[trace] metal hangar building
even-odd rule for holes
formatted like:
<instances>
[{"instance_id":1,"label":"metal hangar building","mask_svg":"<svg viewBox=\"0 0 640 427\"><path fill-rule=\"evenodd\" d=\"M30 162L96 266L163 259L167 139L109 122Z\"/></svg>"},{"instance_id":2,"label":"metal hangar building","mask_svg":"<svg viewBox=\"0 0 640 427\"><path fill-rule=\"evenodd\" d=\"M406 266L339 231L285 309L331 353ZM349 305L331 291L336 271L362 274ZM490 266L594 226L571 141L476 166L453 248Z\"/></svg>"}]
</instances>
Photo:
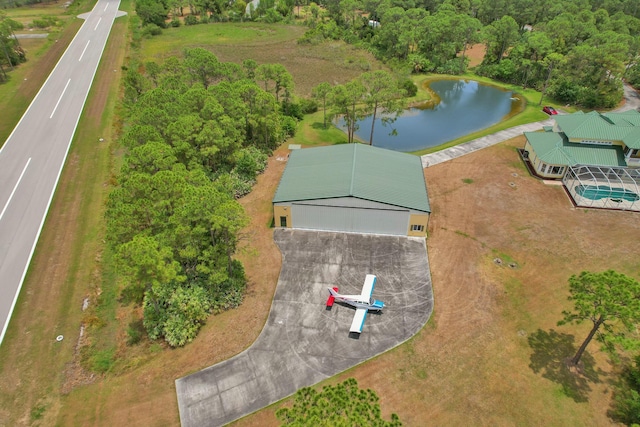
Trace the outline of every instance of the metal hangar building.
<instances>
[{"instance_id":1,"label":"metal hangar building","mask_svg":"<svg viewBox=\"0 0 640 427\"><path fill-rule=\"evenodd\" d=\"M355 143L296 150L292 151L273 200L274 221L277 227L359 233L425 237L430 211L427 189L420 157L408 154L361 144Z\"/></svg>"}]
</instances>

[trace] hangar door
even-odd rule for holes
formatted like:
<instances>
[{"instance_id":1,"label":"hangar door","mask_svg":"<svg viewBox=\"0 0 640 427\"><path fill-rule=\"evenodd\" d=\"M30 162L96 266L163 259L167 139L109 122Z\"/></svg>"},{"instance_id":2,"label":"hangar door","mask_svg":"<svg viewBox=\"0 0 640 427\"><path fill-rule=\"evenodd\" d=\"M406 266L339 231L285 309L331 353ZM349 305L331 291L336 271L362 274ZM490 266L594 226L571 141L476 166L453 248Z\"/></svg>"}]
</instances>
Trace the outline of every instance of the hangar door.
<instances>
[{"instance_id":1,"label":"hangar door","mask_svg":"<svg viewBox=\"0 0 640 427\"><path fill-rule=\"evenodd\" d=\"M409 211L387 210L365 208L337 206L330 206L303 204L292 204L292 228L362 233L370 233L392 235L407 235L409 223Z\"/></svg>"}]
</instances>

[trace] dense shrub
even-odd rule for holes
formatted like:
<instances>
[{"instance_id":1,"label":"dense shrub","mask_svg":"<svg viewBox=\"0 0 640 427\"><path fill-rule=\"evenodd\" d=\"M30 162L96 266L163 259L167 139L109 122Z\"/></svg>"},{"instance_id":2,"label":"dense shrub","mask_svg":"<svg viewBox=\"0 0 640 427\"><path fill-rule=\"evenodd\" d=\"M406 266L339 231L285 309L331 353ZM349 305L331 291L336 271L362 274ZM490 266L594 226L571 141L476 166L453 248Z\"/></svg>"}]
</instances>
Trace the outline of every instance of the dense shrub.
<instances>
[{"instance_id":1,"label":"dense shrub","mask_svg":"<svg viewBox=\"0 0 640 427\"><path fill-rule=\"evenodd\" d=\"M435 65L423 55L415 53L408 56L408 61L410 65L412 73L420 73L434 71Z\"/></svg>"},{"instance_id":2,"label":"dense shrub","mask_svg":"<svg viewBox=\"0 0 640 427\"><path fill-rule=\"evenodd\" d=\"M517 69L514 63L509 59L503 59L500 63L488 64L482 64L475 69L477 74L505 82L515 82L517 75Z\"/></svg>"},{"instance_id":3,"label":"dense shrub","mask_svg":"<svg viewBox=\"0 0 640 427\"><path fill-rule=\"evenodd\" d=\"M549 88L549 95L559 102L563 104L577 104L579 100L581 89L579 85L565 78L561 78L554 84Z\"/></svg>"},{"instance_id":4,"label":"dense shrub","mask_svg":"<svg viewBox=\"0 0 640 427\"><path fill-rule=\"evenodd\" d=\"M235 170L239 175L241 177L246 180L251 181L255 180L258 174L264 171L268 159L266 154L254 147L250 146L239 150L236 154L236 163Z\"/></svg>"},{"instance_id":5,"label":"dense shrub","mask_svg":"<svg viewBox=\"0 0 640 427\"><path fill-rule=\"evenodd\" d=\"M142 36L145 37L149 37L156 36L162 34L162 29L158 26L154 24L149 24L145 26L144 25L142 32Z\"/></svg>"},{"instance_id":6,"label":"dense shrub","mask_svg":"<svg viewBox=\"0 0 640 427\"><path fill-rule=\"evenodd\" d=\"M640 64L636 64L627 70L626 79L628 83L636 88L640 88Z\"/></svg>"},{"instance_id":7,"label":"dense shrub","mask_svg":"<svg viewBox=\"0 0 640 427\"><path fill-rule=\"evenodd\" d=\"M301 99L299 102L300 108L303 114L310 114L314 113L318 111L318 104L316 100L312 99Z\"/></svg>"},{"instance_id":8,"label":"dense shrub","mask_svg":"<svg viewBox=\"0 0 640 427\"><path fill-rule=\"evenodd\" d=\"M189 15L185 17L184 21L185 25L189 26L190 25L196 25L200 22L198 22L198 18L194 15Z\"/></svg>"},{"instance_id":9,"label":"dense shrub","mask_svg":"<svg viewBox=\"0 0 640 427\"><path fill-rule=\"evenodd\" d=\"M286 116L282 118L282 128L283 132L286 137L290 137L294 136L296 132L297 124L296 120L292 117L288 116Z\"/></svg>"},{"instance_id":10,"label":"dense shrub","mask_svg":"<svg viewBox=\"0 0 640 427\"><path fill-rule=\"evenodd\" d=\"M304 116L300 103L286 102L282 102L282 113L287 116L292 117L298 120L302 120Z\"/></svg>"},{"instance_id":11,"label":"dense shrub","mask_svg":"<svg viewBox=\"0 0 640 427\"><path fill-rule=\"evenodd\" d=\"M210 313L211 302L206 290L202 286L193 285L188 287L184 286L173 286L165 285L153 287L145 296L144 303L144 325L151 339L157 339L163 336L171 346L182 346L194 339L202 325Z\"/></svg>"},{"instance_id":12,"label":"dense shrub","mask_svg":"<svg viewBox=\"0 0 640 427\"><path fill-rule=\"evenodd\" d=\"M418 89L414 82L411 79L407 78L403 78L399 83L399 87L405 91L407 97L412 97L416 95Z\"/></svg>"},{"instance_id":13,"label":"dense shrub","mask_svg":"<svg viewBox=\"0 0 640 427\"><path fill-rule=\"evenodd\" d=\"M56 17L50 16L43 16L38 19L34 19L32 22L32 26L36 28L44 28L53 27L59 25L59 21Z\"/></svg>"},{"instance_id":14,"label":"dense shrub","mask_svg":"<svg viewBox=\"0 0 640 427\"><path fill-rule=\"evenodd\" d=\"M136 0L135 5L136 16L139 17L143 24L154 24L162 28L166 26L165 22L168 12L168 8L164 3L153 0Z\"/></svg>"},{"instance_id":15,"label":"dense shrub","mask_svg":"<svg viewBox=\"0 0 640 427\"><path fill-rule=\"evenodd\" d=\"M141 319L139 320L135 320L130 323L127 330L127 345L131 346L139 343L144 335L145 331L143 323Z\"/></svg>"},{"instance_id":16,"label":"dense shrub","mask_svg":"<svg viewBox=\"0 0 640 427\"><path fill-rule=\"evenodd\" d=\"M304 387L295 393L293 406L282 408L276 411L276 416L284 425L299 426L363 426L396 427L403 425L396 413L392 413L390 421L384 420L381 415L379 396L371 389L361 390L354 378L350 378L336 385L324 386L321 392L309 387Z\"/></svg>"},{"instance_id":17,"label":"dense shrub","mask_svg":"<svg viewBox=\"0 0 640 427\"><path fill-rule=\"evenodd\" d=\"M640 424L640 355L635 358L633 365L628 367L624 372L622 376L622 381L618 388L615 392L612 404L612 408L608 414L615 420L623 423L627 425L636 425Z\"/></svg>"},{"instance_id":18,"label":"dense shrub","mask_svg":"<svg viewBox=\"0 0 640 427\"><path fill-rule=\"evenodd\" d=\"M461 58L455 58L451 59L441 66L437 67L436 70L437 73L445 74L449 74L456 75L461 74ZM468 58L465 57L464 62L462 65L462 71L466 70L466 65L469 63ZM514 65L512 71L509 71L509 78L512 79L516 72ZM510 66L512 65L508 64L506 65Z\"/></svg>"}]
</instances>

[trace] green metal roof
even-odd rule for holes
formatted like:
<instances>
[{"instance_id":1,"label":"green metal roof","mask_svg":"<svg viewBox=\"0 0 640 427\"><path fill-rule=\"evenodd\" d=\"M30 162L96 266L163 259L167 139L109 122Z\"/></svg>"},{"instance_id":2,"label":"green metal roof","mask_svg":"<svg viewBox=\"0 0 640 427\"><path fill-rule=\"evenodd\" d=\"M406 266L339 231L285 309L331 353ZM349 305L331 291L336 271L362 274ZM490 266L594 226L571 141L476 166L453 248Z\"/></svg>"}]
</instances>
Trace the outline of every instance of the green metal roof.
<instances>
[{"instance_id":1,"label":"green metal roof","mask_svg":"<svg viewBox=\"0 0 640 427\"><path fill-rule=\"evenodd\" d=\"M427 212L431 211L420 157L408 154L357 143L296 150L292 151L273 200L273 203L342 197L352 197Z\"/></svg>"},{"instance_id":2,"label":"green metal roof","mask_svg":"<svg viewBox=\"0 0 640 427\"><path fill-rule=\"evenodd\" d=\"M591 145L575 143L570 143L558 133L548 132L525 132L524 134L527 140L534 150L537 157L546 163L556 165L566 165L573 166L579 164L602 166L626 166L626 162L624 158L624 154L621 146L611 146Z\"/></svg>"},{"instance_id":3,"label":"green metal roof","mask_svg":"<svg viewBox=\"0 0 640 427\"><path fill-rule=\"evenodd\" d=\"M585 139L605 141L622 141L627 147L634 148L640 148L640 113L634 110L617 113L599 113L594 111L587 113L579 112L567 115L560 115L554 116L555 121L562 132L566 134L569 139Z\"/></svg>"}]
</instances>

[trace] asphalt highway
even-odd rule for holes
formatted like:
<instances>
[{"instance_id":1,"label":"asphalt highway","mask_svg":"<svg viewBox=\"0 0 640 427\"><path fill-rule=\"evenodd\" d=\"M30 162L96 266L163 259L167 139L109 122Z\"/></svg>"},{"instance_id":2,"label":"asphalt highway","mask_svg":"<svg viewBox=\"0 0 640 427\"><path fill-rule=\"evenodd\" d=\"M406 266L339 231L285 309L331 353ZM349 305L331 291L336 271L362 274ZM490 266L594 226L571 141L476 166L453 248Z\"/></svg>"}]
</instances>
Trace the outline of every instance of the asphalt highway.
<instances>
[{"instance_id":1,"label":"asphalt highway","mask_svg":"<svg viewBox=\"0 0 640 427\"><path fill-rule=\"evenodd\" d=\"M120 0L99 0L92 11L81 16L85 22L13 131L0 150L0 319L1 325L0 346L4 337L41 231L82 111L114 20L123 13L118 11Z\"/></svg>"}]
</instances>

